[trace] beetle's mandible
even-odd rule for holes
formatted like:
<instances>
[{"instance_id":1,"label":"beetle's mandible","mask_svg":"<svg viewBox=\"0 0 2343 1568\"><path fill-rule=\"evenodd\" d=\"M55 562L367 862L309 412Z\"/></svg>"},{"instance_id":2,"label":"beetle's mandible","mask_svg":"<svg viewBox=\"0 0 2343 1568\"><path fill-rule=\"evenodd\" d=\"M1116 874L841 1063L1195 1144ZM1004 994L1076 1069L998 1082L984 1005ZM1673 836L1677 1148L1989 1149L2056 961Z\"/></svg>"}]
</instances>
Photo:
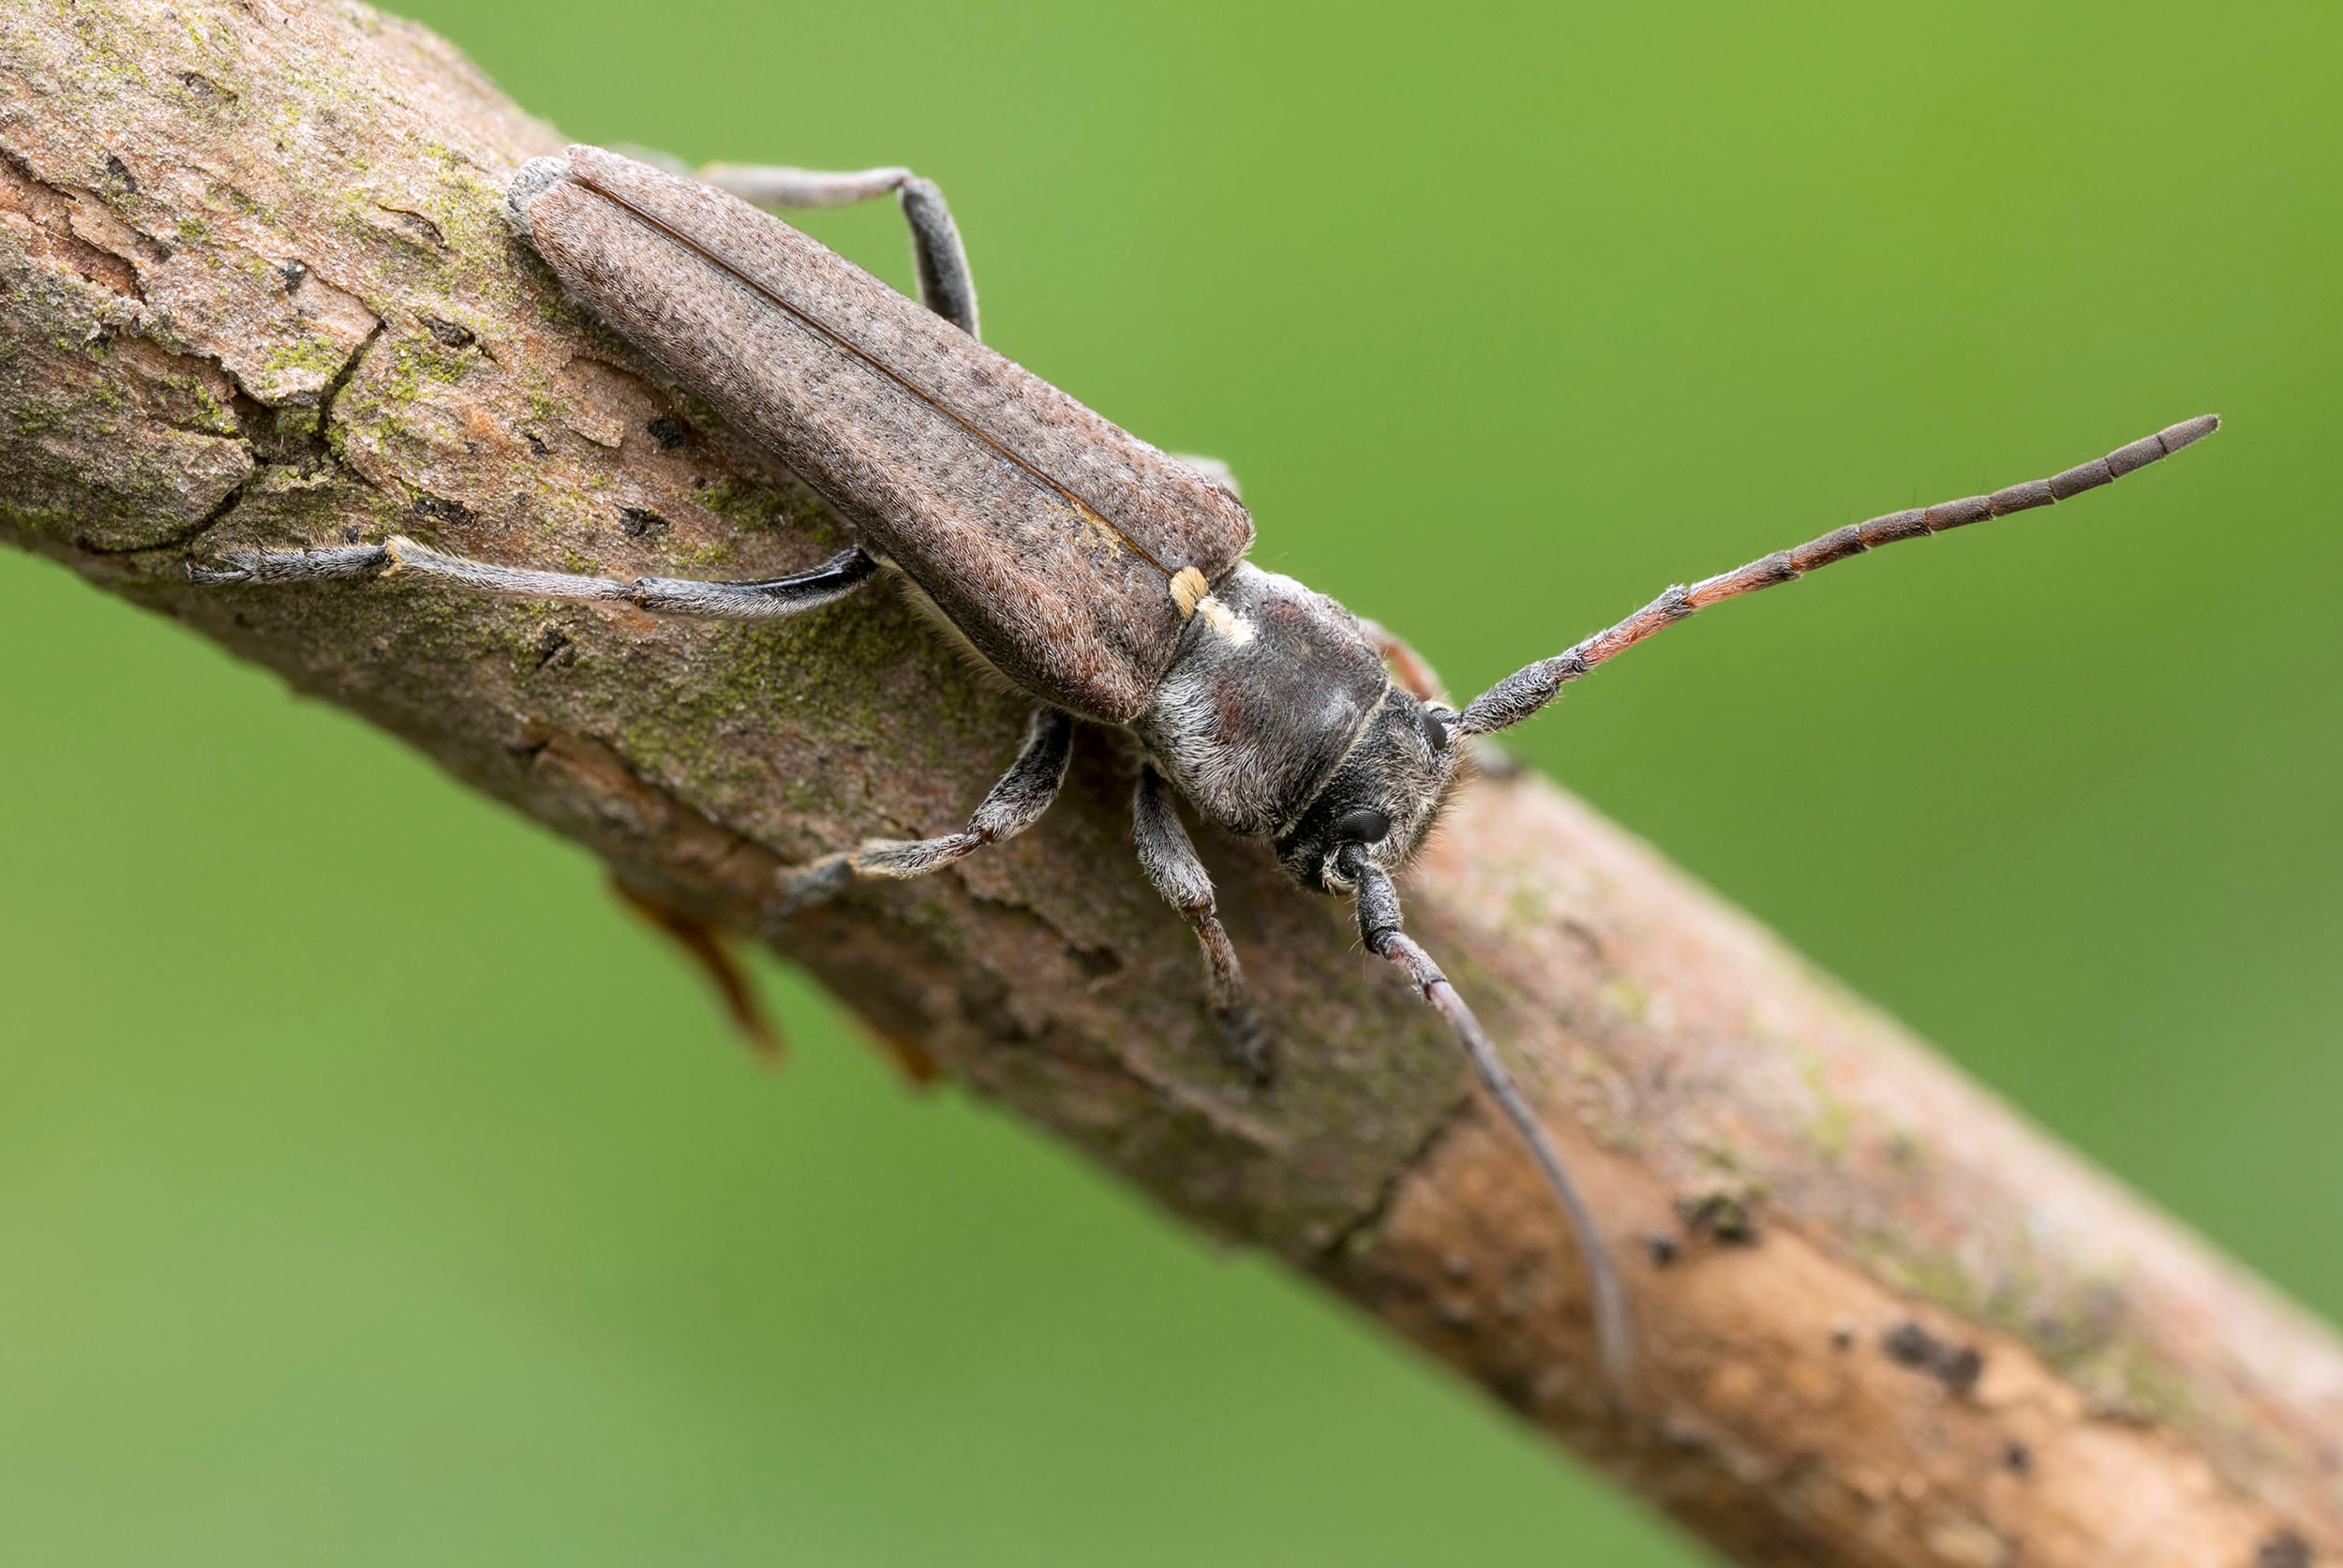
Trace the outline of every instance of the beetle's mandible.
<instances>
[{"instance_id":1,"label":"beetle's mandible","mask_svg":"<svg viewBox=\"0 0 2343 1568\"><path fill-rule=\"evenodd\" d=\"M964 251L939 192L901 168L838 174L715 165L699 180L594 146L523 168L507 195L508 217L577 300L781 456L851 523L858 545L815 570L769 581L609 580L457 559L406 540L300 552L244 552L190 572L209 583L286 582L399 570L462 589L537 599L622 602L660 613L746 620L800 615L891 575L922 600L948 632L1037 704L1018 757L960 832L924 841L869 841L788 875L776 896L784 908L830 895L858 877L909 878L937 870L1034 826L1062 784L1077 720L1125 729L1145 754L1133 807L1139 863L1200 939L1210 1002L1240 1060L1266 1078L1267 1037L1246 1003L1240 962L1216 915L1213 887L1172 806L1175 792L1223 829L1270 840L1286 873L1305 889L1351 897L1367 949L1397 965L1448 1022L1568 1212L1586 1262L1602 1355L1616 1378L1629 1366L1625 1299L1594 1219L1471 1010L1402 924L1394 877L1422 844L1458 781L1467 740L1527 720L1573 679L1693 611L1886 544L2064 500L2157 460L2216 429L2212 415L2182 423L2046 480L1862 522L1660 597L1619 624L1508 677L1459 710L1446 704L1413 652L1329 598L1246 561L1254 525L1225 473L1148 446L982 344ZM913 231L921 302L910 301L761 208L822 205L895 193Z\"/></svg>"}]
</instances>

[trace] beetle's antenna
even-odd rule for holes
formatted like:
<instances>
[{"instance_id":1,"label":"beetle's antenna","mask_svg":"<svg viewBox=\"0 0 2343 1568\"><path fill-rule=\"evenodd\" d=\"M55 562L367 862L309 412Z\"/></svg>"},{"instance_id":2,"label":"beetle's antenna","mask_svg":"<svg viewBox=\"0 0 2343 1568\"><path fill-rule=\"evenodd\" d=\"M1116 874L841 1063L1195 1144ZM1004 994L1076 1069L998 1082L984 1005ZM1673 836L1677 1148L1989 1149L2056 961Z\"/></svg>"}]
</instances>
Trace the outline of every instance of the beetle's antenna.
<instances>
[{"instance_id":1,"label":"beetle's antenna","mask_svg":"<svg viewBox=\"0 0 2343 1568\"><path fill-rule=\"evenodd\" d=\"M1389 874L1369 860L1363 847L1353 843L1339 852L1338 870L1354 883L1358 926L1367 948L1402 968L1417 990L1444 1017L1466 1050L1480 1079L1522 1136L1570 1219L1588 1276L1597 1340L1604 1366L1616 1386L1625 1388L1633 1366L1633 1343L1626 1295L1589 1206L1473 1013L1425 949L1403 933L1399 900Z\"/></svg>"},{"instance_id":2,"label":"beetle's antenna","mask_svg":"<svg viewBox=\"0 0 2343 1568\"><path fill-rule=\"evenodd\" d=\"M1634 615L1557 656L1523 667L1474 699L1456 719L1456 732L1471 736L1501 730L1528 719L1559 694L1560 687L1667 626L1709 605L1797 579L1805 573L1877 546L2048 504L2108 484L2197 441L2219 427L2217 416L2205 415L2172 426L2050 478L2009 486L1993 493L1892 514L1840 529L1792 550L1779 552L1690 587L1675 586Z\"/></svg>"}]
</instances>

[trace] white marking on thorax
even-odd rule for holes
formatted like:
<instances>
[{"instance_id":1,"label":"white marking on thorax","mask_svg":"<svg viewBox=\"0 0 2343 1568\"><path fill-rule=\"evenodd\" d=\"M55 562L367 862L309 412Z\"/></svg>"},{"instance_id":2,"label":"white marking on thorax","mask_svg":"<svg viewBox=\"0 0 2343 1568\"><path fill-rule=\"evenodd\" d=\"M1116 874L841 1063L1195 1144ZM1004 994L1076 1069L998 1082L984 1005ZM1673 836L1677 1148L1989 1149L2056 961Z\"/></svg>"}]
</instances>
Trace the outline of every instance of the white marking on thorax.
<instances>
[{"instance_id":1,"label":"white marking on thorax","mask_svg":"<svg viewBox=\"0 0 2343 1568\"><path fill-rule=\"evenodd\" d=\"M1236 614L1209 591L1209 586L1201 573L1190 565L1173 575L1168 586L1184 620L1200 616L1211 629L1239 648L1251 643L1256 632L1251 620Z\"/></svg>"},{"instance_id":2,"label":"white marking on thorax","mask_svg":"<svg viewBox=\"0 0 2343 1568\"><path fill-rule=\"evenodd\" d=\"M1216 597L1209 595L1198 602L1197 613L1215 631L1237 647L1248 645L1255 637L1255 627L1249 620L1235 613Z\"/></svg>"}]
</instances>

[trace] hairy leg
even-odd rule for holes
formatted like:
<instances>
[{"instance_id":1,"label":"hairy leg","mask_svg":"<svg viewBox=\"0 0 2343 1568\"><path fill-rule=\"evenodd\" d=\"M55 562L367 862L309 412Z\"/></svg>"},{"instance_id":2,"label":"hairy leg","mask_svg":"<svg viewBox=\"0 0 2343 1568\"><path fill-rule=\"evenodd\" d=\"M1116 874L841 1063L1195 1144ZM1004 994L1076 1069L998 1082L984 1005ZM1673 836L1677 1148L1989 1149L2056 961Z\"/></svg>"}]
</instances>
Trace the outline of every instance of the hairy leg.
<instances>
[{"instance_id":1,"label":"hairy leg","mask_svg":"<svg viewBox=\"0 0 2343 1568\"><path fill-rule=\"evenodd\" d=\"M964 247L939 187L903 168L883 168L849 172L828 172L781 166L715 163L697 171L697 178L755 205L781 209L827 208L895 193L913 237L914 256L921 302L974 336L979 335L977 297Z\"/></svg>"},{"instance_id":2,"label":"hairy leg","mask_svg":"<svg viewBox=\"0 0 2343 1568\"><path fill-rule=\"evenodd\" d=\"M1396 684L1421 701L1445 703L1445 694L1436 671L1410 644L1373 620L1361 618L1362 627L1383 658Z\"/></svg>"},{"instance_id":3,"label":"hairy leg","mask_svg":"<svg viewBox=\"0 0 2343 1568\"><path fill-rule=\"evenodd\" d=\"M863 587L877 571L876 561L858 548L847 550L811 571L762 581L713 581L649 577L629 582L508 567L444 554L401 537L383 544L299 551L256 551L227 554L214 567L187 566L194 581L214 584L280 583L357 577L379 570L383 576L408 573L474 591L535 600L624 603L659 614L737 620L780 620L836 602Z\"/></svg>"},{"instance_id":4,"label":"hairy leg","mask_svg":"<svg viewBox=\"0 0 2343 1568\"><path fill-rule=\"evenodd\" d=\"M1070 753L1072 720L1062 712L1047 708L1035 709L1020 755L976 810L962 832L916 841L871 840L783 875L783 916L833 896L859 878L909 879L944 869L988 844L1004 842L1029 829L1043 815L1063 784Z\"/></svg>"},{"instance_id":5,"label":"hairy leg","mask_svg":"<svg viewBox=\"0 0 2343 1568\"><path fill-rule=\"evenodd\" d=\"M1134 799L1134 836L1141 866L1154 889L1186 918L1197 935L1203 957L1212 1011L1223 1028L1230 1054L1259 1082L1267 1082L1271 1069L1269 1043L1246 998L1242 970L1233 945L1216 917L1216 901L1210 878L1173 807L1171 787L1153 765L1143 768Z\"/></svg>"},{"instance_id":6,"label":"hairy leg","mask_svg":"<svg viewBox=\"0 0 2343 1568\"><path fill-rule=\"evenodd\" d=\"M655 612L732 620L777 619L826 605L859 588L876 569L873 560L858 549L843 554L812 572L763 582L703 582L647 577L631 583L510 568L441 554L401 538L384 545L231 554L212 567L187 567L194 581L217 584L315 581L410 570L481 591L547 600L624 602ZM698 171L697 177L755 204L780 208L823 208L895 193L912 233L921 302L973 336L978 335L977 298L966 253L939 187L900 167L835 173L778 166L716 163ZM679 173L692 172L679 160L651 149L634 148L631 155Z\"/></svg>"}]
</instances>

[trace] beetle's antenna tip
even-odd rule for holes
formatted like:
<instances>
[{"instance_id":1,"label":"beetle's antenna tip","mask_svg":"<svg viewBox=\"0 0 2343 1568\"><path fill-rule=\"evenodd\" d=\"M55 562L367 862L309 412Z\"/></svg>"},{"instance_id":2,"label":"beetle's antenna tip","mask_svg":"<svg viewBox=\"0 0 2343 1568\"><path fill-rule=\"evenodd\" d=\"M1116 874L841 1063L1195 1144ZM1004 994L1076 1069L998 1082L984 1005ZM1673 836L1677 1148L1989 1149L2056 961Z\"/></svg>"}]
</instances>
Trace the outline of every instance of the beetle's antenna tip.
<instances>
[{"instance_id":1,"label":"beetle's antenna tip","mask_svg":"<svg viewBox=\"0 0 2343 1568\"><path fill-rule=\"evenodd\" d=\"M2208 413L2175 425L2052 476L1926 507L1901 511L1846 526L1789 550L1779 551L1698 583L1670 588L1636 613L1559 654L1523 667L1477 696L1462 711L1456 727L1465 735L1488 734L1524 722L1558 695L1562 687L1638 643L1708 605L1789 582L1825 565L1899 541L1916 538L2069 500L2165 458L2219 429L2219 416Z\"/></svg>"},{"instance_id":2,"label":"beetle's antenna tip","mask_svg":"<svg viewBox=\"0 0 2343 1568\"><path fill-rule=\"evenodd\" d=\"M2220 427L2221 421L2218 415L2209 413L2171 426L2158 433L2157 439L2169 455L2213 433Z\"/></svg>"}]
</instances>

